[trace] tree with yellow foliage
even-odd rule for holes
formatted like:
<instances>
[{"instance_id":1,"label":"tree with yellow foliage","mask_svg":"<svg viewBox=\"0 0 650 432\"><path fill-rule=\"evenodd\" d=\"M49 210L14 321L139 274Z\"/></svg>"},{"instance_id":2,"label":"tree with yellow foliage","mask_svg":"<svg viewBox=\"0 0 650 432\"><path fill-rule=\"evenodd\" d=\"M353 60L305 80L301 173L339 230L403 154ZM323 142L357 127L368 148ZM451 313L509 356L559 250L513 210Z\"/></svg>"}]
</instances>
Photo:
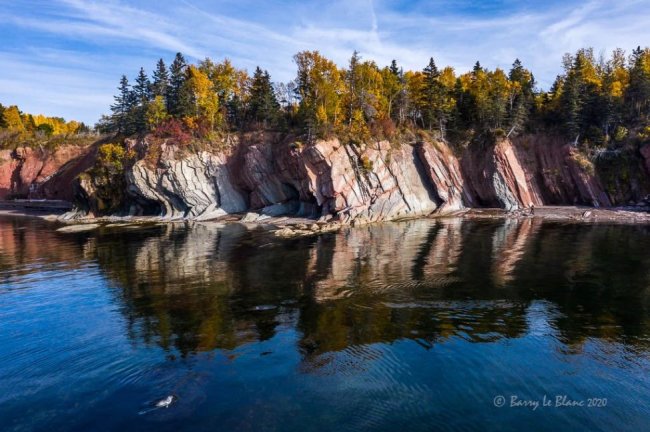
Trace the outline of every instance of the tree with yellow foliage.
<instances>
[{"instance_id":1,"label":"tree with yellow foliage","mask_svg":"<svg viewBox=\"0 0 650 432\"><path fill-rule=\"evenodd\" d=\"M219 102L217 94L213 90L213 86L212 82L207 75L194 65L190 65L187 70L187 78L184 84L184 89L192 97L193 109L190 113L194 116L206 120L211 130L214 129L219 109Z\"/></svg>"},{"instance_id":2,"label":"tree with yellow foliage","mask_svg":"<svg viewBox=\"0 0 650 432\"><path fill-rule=\"evenodd\" d=\"M146 120L148 125L151 130L153 130L163 123L168 117L165 101L162 95L158 95L148 104L146 112Z\"/></svg>"},{"instance_id":3,"label":"tree with yellow foliage","mask_svg":"<svg viewBox=\"0 0 650 432\"><path fill-rule=\"evenodd\" d=\"M472 70L459 75L450 67L438 68L432 58L422 71L403 71L395 61L383 68L354 52L347 66L343 69L316 51L302 51L293 56L297 69L296 80L286 84L272 82L269 74L260 67L251 78L246 70L236 68L227 58L217 64L208 58L195 65L187 64L182 54L177 53L168 74L163 61L159 60L152 87L142 70L133 89L123 77L117 104L118 113L110 118L105 130L131 134L137 108L146 106L146 123L134 132L146 132L172 121L174 125L170 128L195 139L205 137L205 130L248 130L252 128L287 127L298 133L306 132L307 140L335 133L355 140L368 141L372 135L391 136L402 129L426 129L439 132L441 139L458 139L469 142L497 136L508 136L537 128L553 128L571 138L577 144L601 145L626 135L622 132L644 124L650 114L650 50L637 48L627 62L623 50L615 50L610 60L595 59L592 49L583 49L563 57L564 70L547 93L536 89L533 75L517 58L508 73L498 68L491 71L477 62ZM28 132L39 130L46 134L74 133L81 125L40 116L23 115L7 108L2 116L7 127Z\"/></svg>"},{"instance_id":4,"label":"tree with yellow foliage","mask_svg":"<svg viewBox=\"0 0 650 432\"><path fill-rule=\"evenodd\" d=\"M24 132L26 130L21 117L21 113L17 106L13 105L5 109L3 115L5 125L8 130L12 132Z\"/></svg>"},{"instance_id":5,"label":"tree with yellow foliage","mask_svg":"<svg viewBox=\"0 0 650 432\"><path fill-rule=\"evenodd\" d=\"M341 96L345 89L341 73L334 62L325 58L317 51L304 51L294 55L294 60L298 68L296 82L301 101L300 105L299 114L303 120L309 137L315 133L330 130L339 125L342 120Z\"/></svg>"}]
</instances>

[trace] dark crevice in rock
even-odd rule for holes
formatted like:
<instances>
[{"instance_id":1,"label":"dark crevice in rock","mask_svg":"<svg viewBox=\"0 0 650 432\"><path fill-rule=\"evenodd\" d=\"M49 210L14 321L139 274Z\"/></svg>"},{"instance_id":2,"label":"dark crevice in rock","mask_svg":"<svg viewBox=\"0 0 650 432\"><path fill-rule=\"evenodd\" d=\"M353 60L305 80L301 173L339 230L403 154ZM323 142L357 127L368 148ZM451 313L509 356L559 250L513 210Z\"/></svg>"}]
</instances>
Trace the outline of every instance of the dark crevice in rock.
<instances>
[{"instance_id":1,"label":"dark crevice in rock","mask_svg":"<svg viewBox=\"0 0 650 432\"><path fill-rule=\"evenodd\" d=\"M426 169L423 161L421 160L420 153L415 145L411 149L415 168L429 196L430 200L436 204L436 206L440 206L445 202L440 196L436 187L432 181L430 176Z\"/></svg>"}]
</instances>

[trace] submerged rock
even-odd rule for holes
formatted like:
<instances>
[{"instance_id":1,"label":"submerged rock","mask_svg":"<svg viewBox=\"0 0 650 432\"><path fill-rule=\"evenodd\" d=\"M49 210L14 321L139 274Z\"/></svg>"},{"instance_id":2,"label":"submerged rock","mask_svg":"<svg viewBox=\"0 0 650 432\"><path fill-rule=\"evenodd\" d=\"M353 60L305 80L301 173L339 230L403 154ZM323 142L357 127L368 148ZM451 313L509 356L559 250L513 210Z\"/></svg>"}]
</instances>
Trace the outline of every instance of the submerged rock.
<instances>
[{"instance_id":1,"label":"submerged rock","mask_svg":"<svg viewBox=\"0 0 650 432\"><path fill-rule=\"evenodd\" d=\"M250 212L248 213L247 213L241 218L239 222L244 223L253 223L259 220L260 216L259 214Z\"/></svg>"},{"instance_id":2,"label":"submerged rock","mask_svg":"<svg viewBox=\"0 0 650 432\"><path fill-rule=\"evenodd\" d=\"M274 235L280 237L290 237L296 235L296 232L293 230L289 228L285 227L274 232Z\"/></svg>"},{"instance_id":3,"label":"submerged rock","mask_svg":"<svg viewBox=\"0 0 650 432\"><path fill-rule=\"evenodd\" d=\"M63 233L74 233L79 232L90 231L102 226L99 224L88 223L86 224L71 225L59 228L55 231Z\"/></svg>"}]
</instances>

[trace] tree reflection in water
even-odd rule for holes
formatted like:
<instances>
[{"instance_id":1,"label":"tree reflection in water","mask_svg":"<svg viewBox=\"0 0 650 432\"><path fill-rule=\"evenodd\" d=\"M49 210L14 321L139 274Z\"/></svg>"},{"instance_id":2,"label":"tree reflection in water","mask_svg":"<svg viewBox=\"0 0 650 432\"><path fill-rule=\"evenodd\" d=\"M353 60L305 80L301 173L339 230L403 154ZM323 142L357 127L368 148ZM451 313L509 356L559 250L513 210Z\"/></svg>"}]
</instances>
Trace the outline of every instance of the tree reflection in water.
<instances>
[{"instance_id":1,"label":"tree reflection in water","mask_svg":"<svg viewBox=\"0 0 650 432\"><path fill-rule=\"evenodd\" d=\"M183 355L217 349L231 350L244 343L272 338L279 326L289 326L300 331L300 351L308 363L322 354L373 343L412 339L425 348L456 337L479 343L519 337L529 332L531 305L544 302L546 325L557 330L557 339L576 350L589 337L646 346L648 329L648 272L647 227L562 224L536 220L483 222L442 219L391 223L355 228L313 238L278 240L262 230L250 230L241 225L193 224L161 225L142 230L105 229L95 234L76 237L91 250L104 273L114 283L114 293L129 324L129 335L135 342L154 343ZM539 326L539 307L533 309Z\"/></svg>"}]
</instances>

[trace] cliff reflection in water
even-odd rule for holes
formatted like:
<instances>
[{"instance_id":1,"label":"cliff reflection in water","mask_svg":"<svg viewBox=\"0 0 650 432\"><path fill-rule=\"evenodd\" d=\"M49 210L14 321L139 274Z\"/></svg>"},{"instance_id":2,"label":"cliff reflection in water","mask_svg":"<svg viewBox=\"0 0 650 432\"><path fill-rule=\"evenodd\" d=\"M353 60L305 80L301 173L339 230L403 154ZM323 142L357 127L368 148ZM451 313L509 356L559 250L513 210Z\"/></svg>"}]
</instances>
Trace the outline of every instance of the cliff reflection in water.
<instances>
[{"instance_id":1,"label":"cliff reflection in water","mask_svg":"<svg viewBox=\"0 0 650 432\"><path fill-rule=\"evenodd\" d=\"M345 430L429 430L440 425L450 430L471 430L475 424L492 424L494 430L561 429L568 424L575 430L643 430L650 416L647 406L650 357L650 227L638 225L562 224L530 220L423 220L359 227L311 238L278 239L270 232L234 224L164 224L144 226L108 225L89 232L59 233L43 221L0 218L0 384L0 424L19 425L21 429L87 430L97 423L110 430L210 429L216 423L229 430L331 430L344 425ZM611 401L611 409L510 410L494 407L494 395L532 397L566 394L574 398L603 397ZM172 407L139 415L151 403L171 394L179 397Z\"/></svg>"},{"instance_id":2,"label":"cliff reflection in water","mask_svg":"<svg viewBox=\"0 0 650 432\"><path fill-rule=\"evenodd\" d=\"M576 349L590 336L646 348L649 329L649 266L647 226L564 225L533 220L482 222L442 219L375 225L312 238L277 240L267 233L237 225L195 224L191 226L164 225L142 230L105 230L84 239L86 256L91 248L103 272L114 282L114 288L132 340L178 350L182 356L199 351L234 348L247 342L271 338L283 325L300 331L300 349L306 360L323 353L376 342L390 342L404 338L413 339L425 348L455 337L479 343L523 336L542 320L555 331L557 340Z\"/></svg>"}]
</instances>

